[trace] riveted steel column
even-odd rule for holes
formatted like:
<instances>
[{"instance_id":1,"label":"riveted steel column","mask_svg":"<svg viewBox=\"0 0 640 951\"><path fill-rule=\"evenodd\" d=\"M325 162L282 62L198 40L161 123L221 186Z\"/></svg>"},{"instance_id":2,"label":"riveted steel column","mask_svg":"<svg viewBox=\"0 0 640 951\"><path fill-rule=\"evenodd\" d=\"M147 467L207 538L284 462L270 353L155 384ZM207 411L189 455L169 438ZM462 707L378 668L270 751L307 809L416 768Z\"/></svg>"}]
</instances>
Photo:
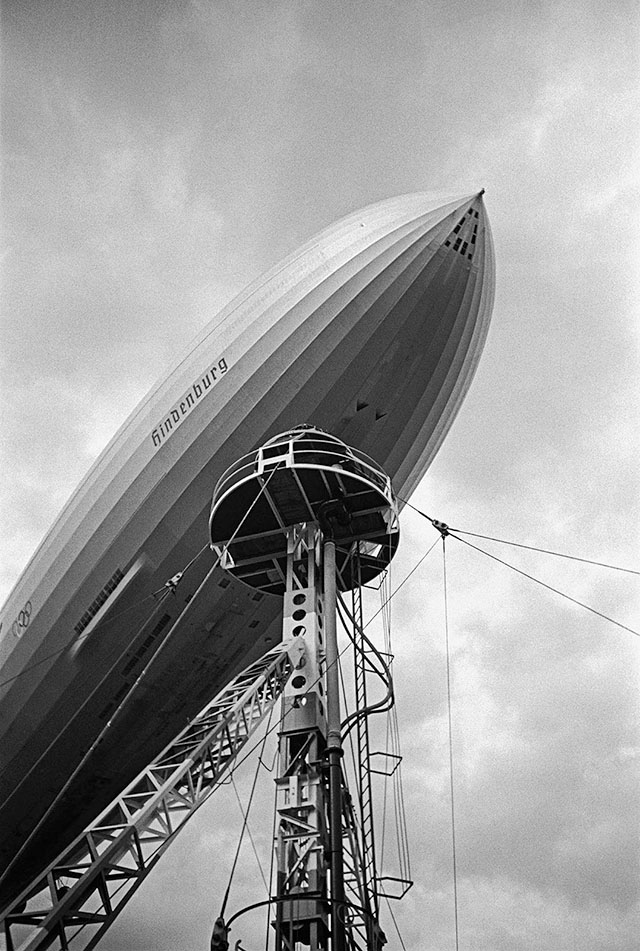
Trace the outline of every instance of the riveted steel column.
<instances>
[{"instance_id":1,"label":"riveted steel column","mask_svg":"<svg viewBox=\"0 0 640 951\"><path fill-rule=\"evenodd\" d=\"M329 846L328 825L328 794L324 768L326 761L326 731L324 669L324 600L322 590L322 535L316 523L303 523L288 528L286 587L283 606L283 638L304 644L304 657L285 688L279 747L279 771L276 780L278 816L276 838L277 873L275 929L277 951L291 951L302 944L312 951L328 951L330 932L328 893Z\"/></svg>"},{"instance_id":2,"label":"riveted steel column","mask_svg":"<svg viewBox=\"0 0 640 951\"><path fill-rule=\"evenodd\" d=\"M327 751L329 775L330 866L331 872L332 951L345 951L345 901L342 830L342 771L341 766L342 750L340 720L339 679L336 619L337 604L336 585L336 551L334 542L328 538L324 543L323 565L325 605L327 731Z\"/></svg>"}]
</instances>

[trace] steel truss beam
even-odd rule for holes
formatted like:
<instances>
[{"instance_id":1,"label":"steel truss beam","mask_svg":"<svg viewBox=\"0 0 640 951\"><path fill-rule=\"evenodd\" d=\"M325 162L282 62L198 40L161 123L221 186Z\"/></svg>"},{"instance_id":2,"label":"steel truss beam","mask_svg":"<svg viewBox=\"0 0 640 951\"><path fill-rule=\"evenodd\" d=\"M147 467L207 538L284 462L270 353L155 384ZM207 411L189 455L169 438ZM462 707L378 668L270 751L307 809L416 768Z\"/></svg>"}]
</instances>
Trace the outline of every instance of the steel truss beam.
<instances>
[{"instance_id":1,"label":"steel truss beam","mask_svg":"<svg viewBox=\"0 0 640 951\"><path fill-rule=\"evenodd\" d=\"M233 680L119 796L8 909L2 920L7 951L40 951L51 946L64 951L71 945L91 951L195 810L210 796L283 690L293 670L304 663L305 643L299 638L279 645Z\"/></svg>"}]
</instances>

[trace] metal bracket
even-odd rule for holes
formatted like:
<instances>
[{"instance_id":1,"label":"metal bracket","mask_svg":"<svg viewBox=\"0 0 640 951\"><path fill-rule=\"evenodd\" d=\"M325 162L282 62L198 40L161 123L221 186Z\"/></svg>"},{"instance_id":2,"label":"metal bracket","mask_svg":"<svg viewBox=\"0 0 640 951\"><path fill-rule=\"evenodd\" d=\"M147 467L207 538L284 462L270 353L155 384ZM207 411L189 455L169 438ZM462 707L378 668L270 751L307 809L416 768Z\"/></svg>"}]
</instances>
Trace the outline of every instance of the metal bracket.
<instances>
[{"instance_id":1,"label":"metal bracket","mask_svg":"<svg viewBox=\"0 0 640 951\"><path fill-rule=\"evenodd\" d=\"M449 535L450 530L448 525L446 523L436 520L432 520L432 524L440 533L443 538Z\"/></svg>"},{"instance_id":2,"label":"metal bracket","mask_svg":"<svg viewBox=\"0 0 640 951\"><path fill-rule=\"evenodd\" d=\"M414 884L413 880L388 876L384 876L376 879L377 888L377 892L380 897L395 900L399 900L403 898ZM384 887L380 887L383 882L396 883L399 889L395 892L387 891Z\"/></svg>"},{"instance_id":3,"label":"metal bracket","mask_svg":"<svg viewBox=\"0 0 640 951\"><path fill-rule=\"evenodd\" d=\"M383 768L377 769L372 766L370 772L389 777L393 775L399 767L402 761L402 756L388 752L380 751L374 751L370 757L372 761L374 757L382 757L387 760L395 761L395 764L390 768Z\"/></svg>"}]
</instances>

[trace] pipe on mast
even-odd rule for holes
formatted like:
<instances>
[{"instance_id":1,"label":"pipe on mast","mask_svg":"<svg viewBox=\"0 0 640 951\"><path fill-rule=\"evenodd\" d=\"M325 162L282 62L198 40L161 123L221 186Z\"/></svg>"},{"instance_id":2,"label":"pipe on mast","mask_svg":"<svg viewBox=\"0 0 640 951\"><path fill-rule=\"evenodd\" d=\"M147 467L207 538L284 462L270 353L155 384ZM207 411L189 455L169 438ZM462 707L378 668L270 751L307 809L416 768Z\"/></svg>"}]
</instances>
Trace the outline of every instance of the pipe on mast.
<instances>
[{"instance_id":1,"label":"pipe on mast","mask_svg":"<svg viewBox=\"0 0 640 951\"><path fill-rule=\"evenodd\" d=\"M326 619L325 624L327 725L327 753L329 777L329 805L332 943L332 951L345 951L345 899L342 830L342 775L341 760L343 755L341 733L337 636L336 547L332 539L326 538L324 542L323 573Z\"/></svg>"}]
</instances>

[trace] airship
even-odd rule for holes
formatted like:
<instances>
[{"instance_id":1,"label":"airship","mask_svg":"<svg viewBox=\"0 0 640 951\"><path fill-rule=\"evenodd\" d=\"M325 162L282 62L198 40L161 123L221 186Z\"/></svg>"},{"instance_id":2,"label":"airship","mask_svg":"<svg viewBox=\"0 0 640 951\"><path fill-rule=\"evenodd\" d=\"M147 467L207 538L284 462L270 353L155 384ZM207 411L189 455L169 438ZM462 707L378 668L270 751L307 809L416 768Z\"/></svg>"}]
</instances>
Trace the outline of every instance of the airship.
<instances>
[{"instance_id":1,"label":"airship","mask_svg":"<svg viewBox=\"0 0 640 951\"><path fill-rule=\"evenodd\" d=\"M3 906L12 901L233 676L280 638L281 598L253 589L223 570L207 536L212 488L232 463L277 434L304 423L330 433L374 459L391 476L396 494L406 500L423 476L452 423L471 382L487 335L495 288L493 242L481 192L449 199L418 193L378 202L333 224L248 287L204 328L172 369L138 405L80 483L27 566L0 613L0 886Z\"/></svg>"}]
</instances>

